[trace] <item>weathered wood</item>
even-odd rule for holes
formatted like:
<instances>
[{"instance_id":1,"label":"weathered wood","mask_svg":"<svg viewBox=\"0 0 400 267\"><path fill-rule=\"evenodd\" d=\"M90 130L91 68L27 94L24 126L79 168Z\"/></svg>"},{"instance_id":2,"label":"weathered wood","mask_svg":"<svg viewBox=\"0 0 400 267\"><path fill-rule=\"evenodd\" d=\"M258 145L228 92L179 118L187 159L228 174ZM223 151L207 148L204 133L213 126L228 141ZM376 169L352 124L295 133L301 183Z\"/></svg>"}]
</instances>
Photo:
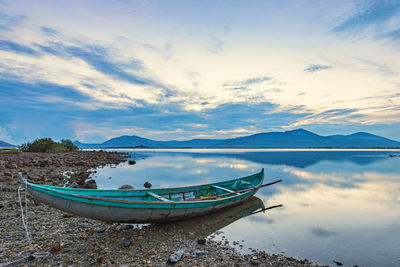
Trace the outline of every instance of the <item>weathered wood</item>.
<instances>
[{"instance_id":1,"label":"weathered wood","mask_svg":"<svg viewBox=\"0 0 400 267\"><path fill-rule=\"evenodd\" d=\"M156 198L157 199L167 202L172 201L170 200L165 198L151 192L147 192L147 194L152 196Z\"/></svg>"},{"instance_id":2,"label":"weathered wood","mask_svg":"<svg viewBox=\"0 0 400 267\"><path fill-rule=\"evenodd\" d=\"M206 198L202 198L204 199L202 200L215 199L222 197L225 197L233 194L234 193L239 194L247 192L252 190L259 189L259 188L269 186L283 181L281 179L270 183L265 184L250 188L246 189L239 190L237 191L233 191L232 193L228 193L224 194L216 195Z\"/></svg>"},{"instance_id":3,"label":"weathered wood","mask_svg":"<svg viewBox=\"0 0 400 267\"><path fill-rule=\"evenodd\" d=\"M214 188L219 189L223 191L230 192L228 193L232 193L241 194L239 193L238 193L232 190L219 186L215 185L210 185Z\"/></svg>"}]
</instances>

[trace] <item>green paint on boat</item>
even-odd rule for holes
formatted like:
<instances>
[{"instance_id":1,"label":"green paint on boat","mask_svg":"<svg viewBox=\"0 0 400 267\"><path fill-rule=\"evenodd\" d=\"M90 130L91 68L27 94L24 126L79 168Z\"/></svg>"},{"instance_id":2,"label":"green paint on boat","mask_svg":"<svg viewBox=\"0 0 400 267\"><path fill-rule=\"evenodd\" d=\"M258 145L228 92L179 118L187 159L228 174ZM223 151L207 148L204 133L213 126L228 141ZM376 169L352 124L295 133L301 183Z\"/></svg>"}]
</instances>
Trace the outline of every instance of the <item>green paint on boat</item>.
<instances>
[{"instance_id":1,"label":"green paint on boat","mask_svg":"<svg viewBox=\"0 0 400 267\"><path fill-rule=\"evenodd\" d=\"M35 184L27 182L21 178L21 181L25 182L30 193L35 197L49 205L65 211L86 217L107 221L142 222L165 221L200 215L238 203L248 198L256 193L263 181L264 177L264 168L261 172L251 175L226 181L201 185L170 188L121 190L117 189L83 189L69 188ZM247 188L243 189L237 188L238 184L245 184Z\"/></svg>"}]
</instances>

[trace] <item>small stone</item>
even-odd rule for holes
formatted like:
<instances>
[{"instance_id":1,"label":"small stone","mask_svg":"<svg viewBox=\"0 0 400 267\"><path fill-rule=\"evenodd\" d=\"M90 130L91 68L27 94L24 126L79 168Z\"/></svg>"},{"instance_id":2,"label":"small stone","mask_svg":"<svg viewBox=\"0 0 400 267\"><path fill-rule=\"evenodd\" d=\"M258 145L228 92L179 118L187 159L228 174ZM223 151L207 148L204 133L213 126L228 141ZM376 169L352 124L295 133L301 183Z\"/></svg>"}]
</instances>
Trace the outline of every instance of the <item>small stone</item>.
<instances>
[{"instance_id":1,"label":"small stone","mask_svg":"<svg viewBox=\"0 0 400 267\"><path fill-rule=\"evenodd\" d=\"M197 242L198 244L203 245L206 243L206 239L202 238L204 239L198 239Z\"/></svg>"},{"instance_id":2,"label":"small stone","mask_svg":"<svg viewBox=\"0 0 400 267\"><path fill-rule=\"evenodd\" d=\"M35 231L33 235L36 236L40 236L41 234L41 232L37 231L36 232Z\"/></svg>"},{"instance_id":3,"label":"small stone","mask_svg":"<svg viewBox=\"0 0 400 267\"><path fill-rule=\"evenodd\" d=\"M53 252L58 252L60 250L61 246L62 245L58 242L56 243L51 247L50 251Z\"/></svg>"},{"instance_id":4,"label":"small stone","mask_svg":"<svg viewBox=\"0 0 400 267\"><path fill-rule=\"evenodd\" d=\"M97 234L98 233L102 233L106 231L106 227L100 227L96 229Z\"/></svg>"},{"instance_id":5,"label":"small stone","mask_svg":"<svg viewBox=\"0 0 400 267\"><path fill-rule=\"evenodd\" d=\"M125 184L123 185L117 189L121 190L129 190L134 189L134 187L128 184Z\"/></svg>"},{"instance_id":6,"label":"small stone","mask_svg":"<svg viewBox=\"0 0 400 267\"><path fill-rule=\"evenodd\" d=\"M131 245L132 241L129 237L127 240L126 238L123 242L123 246L125 247L129 247Z\"/></svg>"},{"instance_id":7,"label":"small stone","mask_svg":"<svg viewBox=\"0 0 400 267\"><path fill-rule=\"evenodd\" d=\"M208 253L207 252L202 250L197 250L193 253L193 257L196 258L204 256Z\"/></svg>"},{"instance_id":8,"label":"small stone","mask_svg":"<svg viewBox=\"0 0 400 267\"><path fill-rule=\"evenodd\" d=\"M181 258L183 254L184 251L181 249L175 252L168 258L167 263L170 264L178 262Z\"/></svg>"},{"instance_id":9,"label":"small stone","mask_svg":"<svg viewBox=\"0 0 400 267\"><path fill-rule=\"evenodd\" d=\"M58 261L62 260L58 257L53 258L54 261Z\"/></svg>"},{"instance_id":10,"label":"small stone","mask_svg":"<svg viewBox=\"0 0 400 267\"><path fill-rule=\"evenodd\" d=\"M86 181L85 181L82 187L84 188L91 189L97 189L97 185L94 179L90 179Z\"/></svg>"},{"instance_id":11,"label":"small stone","mask_svg":"<svg viewBox=\"0 0 400 267\"><path fill-rule=\"evenodd\" d=\"M27 261L31 261L35 259L35 256L31 254L30 254L27 259L29 260Z\"/></svg>"},{"instance_id":12,"label":"small stone","mask_svg":"<svg viewBox=\"0 0 400 267\"><path fill-rule=\"evenodd\" d=\"M341 266L344 264L338 261L334 260L332 262L336 264L337 266Z\"/></svg>"}]
</instances>

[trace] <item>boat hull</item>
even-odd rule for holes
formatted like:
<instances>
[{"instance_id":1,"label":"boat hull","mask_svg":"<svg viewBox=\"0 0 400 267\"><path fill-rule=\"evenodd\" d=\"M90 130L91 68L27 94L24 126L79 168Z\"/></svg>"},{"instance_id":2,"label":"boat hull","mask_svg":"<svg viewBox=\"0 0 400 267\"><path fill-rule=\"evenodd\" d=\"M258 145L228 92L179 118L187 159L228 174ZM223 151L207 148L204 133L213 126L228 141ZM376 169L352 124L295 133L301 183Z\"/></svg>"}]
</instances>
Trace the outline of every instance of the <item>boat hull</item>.
<instances>
[{"instance_id":1,"label":"boat hull","mask_svg":"<svg viewBox=\"0 0 400 267\"><path fill-rule=\"evenodd\" d=\"M156 207L153 205L142 204L141 207L132 207L128 206L124 207L119 206L94 204L89 202L84 202L53 195L28 187L29 193L37 199L53 207L69 213L92 219L111 222L134 223L145 223L164 222L180 220L203 215L238 204L246 200L255 194L257 190L253 190L247 193L221 200L207 201L202 206L195 202L191 203L184 203L188 205L177 205L174 207Z\"/></svg>"}]
</instances>

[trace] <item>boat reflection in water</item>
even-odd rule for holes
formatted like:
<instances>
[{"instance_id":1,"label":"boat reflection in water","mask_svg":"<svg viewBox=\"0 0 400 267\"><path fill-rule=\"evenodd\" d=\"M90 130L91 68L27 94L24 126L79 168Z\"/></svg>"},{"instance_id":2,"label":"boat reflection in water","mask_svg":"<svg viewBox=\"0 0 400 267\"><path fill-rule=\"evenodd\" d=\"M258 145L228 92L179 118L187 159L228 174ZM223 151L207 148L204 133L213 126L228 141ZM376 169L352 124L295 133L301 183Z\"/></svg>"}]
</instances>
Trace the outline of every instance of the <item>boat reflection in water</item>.
<instances>
[{"instance_id":1,"label":"boat reflection in water","mask_svg":"<svg viewBox=\"0 0 400 267\"><path fill-rule=\"evenodd\" d=\"M265 210L281 206L281 205L265 208L264 204L262 200L258 198L253 196L247 200L242 202L235 206L212 213L207 215L180 221L168 223L158 224L154 225L154 227L160 226L164 228L167 227L169 231L175 232L176 231L180 231L187 232L191 233L191 238L198 239L205 238L215 232L227 226L240 219L259 212L265 211Z\"/></svg>"}]
</instances>

